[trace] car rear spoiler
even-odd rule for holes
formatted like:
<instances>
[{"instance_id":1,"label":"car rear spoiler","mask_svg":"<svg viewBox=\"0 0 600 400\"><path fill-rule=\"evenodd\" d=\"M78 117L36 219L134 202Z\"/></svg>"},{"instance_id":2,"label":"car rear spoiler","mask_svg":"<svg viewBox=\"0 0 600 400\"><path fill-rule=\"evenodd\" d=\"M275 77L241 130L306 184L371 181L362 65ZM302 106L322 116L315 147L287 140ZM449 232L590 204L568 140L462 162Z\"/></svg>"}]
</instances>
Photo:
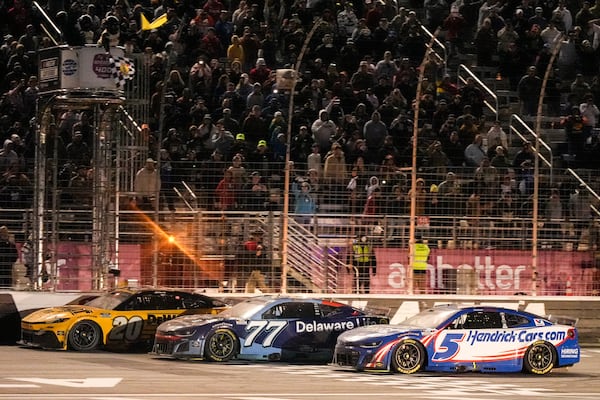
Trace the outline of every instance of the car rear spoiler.
<instances>
[{"instance_id":1,"label":"car rear spoiler","mask_svg":"<svg viewBox=\"0 0 600 400\"><path fill-rule=\"evenodd\" d=\"M573 317L555 315L549 314L551 315L547 315L546 319L554 323L563 325L567 325L575 327L577 324L579 320L579 318L571 318Z\"/></svg>"}]
</instances>

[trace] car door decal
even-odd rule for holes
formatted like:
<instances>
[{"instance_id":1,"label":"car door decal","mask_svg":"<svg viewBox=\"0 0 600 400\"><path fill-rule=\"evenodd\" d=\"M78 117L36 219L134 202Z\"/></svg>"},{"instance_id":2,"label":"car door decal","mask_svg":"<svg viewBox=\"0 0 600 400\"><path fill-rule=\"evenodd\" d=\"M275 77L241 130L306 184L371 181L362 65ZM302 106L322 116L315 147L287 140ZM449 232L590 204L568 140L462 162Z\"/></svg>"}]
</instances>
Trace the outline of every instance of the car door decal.
<instances>
[{"instance_id":1,"label":"car door decal","mask_svg":"<svg viewBox=\"0 0 600 400\"><path fill-rule=\"evenodd\" d=\"M109 336L109 340L120 340L133 341L137 340L140 336L142 332L143 328L143 318L139 316L133 316L129 319L124 316L118 316L113 319L113 328L110 332Z\"/></svg>"},{"instance_id":2,"label":"car door decal","mask_svg":"<svg viewBox=\"0 0 600 400\"><path fill-rule=\"evenodd\" d=\"M462 333L446 333L441 344L438 347L432 358L432 361L446 361L452 359L459 352L460 348L460 341L461 343L465 335Z\"/></svg>"},{"instance_id":3,"label":"car door decal","mask_svg":"<svg viewBox=\"0 0 600 400\"><path fill-rule=\"evenodd\" d=\"M269 332L269 334L265 336L262 343L263 347L270 347L279 333L288 325L288 321L282 320L271 320L267 321L251 321L247 324L246 329L249 333L244 342L244 347L251 347L258 335L262 332Z\"/></svg>"}]
</instances>

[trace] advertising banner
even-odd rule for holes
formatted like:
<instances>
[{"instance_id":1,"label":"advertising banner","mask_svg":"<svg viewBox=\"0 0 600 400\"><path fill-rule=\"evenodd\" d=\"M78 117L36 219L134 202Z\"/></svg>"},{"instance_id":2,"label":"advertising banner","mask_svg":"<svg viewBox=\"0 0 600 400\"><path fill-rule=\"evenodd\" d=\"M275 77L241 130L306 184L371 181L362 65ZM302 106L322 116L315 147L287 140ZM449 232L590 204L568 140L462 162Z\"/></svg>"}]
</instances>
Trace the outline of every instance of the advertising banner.
<instances>
[{"instance_id":1,"label":"advertising banner","mask_svg":"<svg viewBox=\"0 0 600 400\"><path fill-rule=\"evenodd\" d=\"M466 250L432 249L428 262L427 275L427 292L433 294L464 292L458 294L481 294L500 295L531 294L533 285L533 270L530 251L508 250ZM538 252L537 279L538 295L564 295L567 288L567 282L571 283L574 294L584 294L587 287L593 285L593 270L590 252L569 252L549 250ZM409 272L408 265L408 249L381 249L376 249L377 265L376 271L371 280L371 293L407 293Z\"/></svg>"}]
</instances>

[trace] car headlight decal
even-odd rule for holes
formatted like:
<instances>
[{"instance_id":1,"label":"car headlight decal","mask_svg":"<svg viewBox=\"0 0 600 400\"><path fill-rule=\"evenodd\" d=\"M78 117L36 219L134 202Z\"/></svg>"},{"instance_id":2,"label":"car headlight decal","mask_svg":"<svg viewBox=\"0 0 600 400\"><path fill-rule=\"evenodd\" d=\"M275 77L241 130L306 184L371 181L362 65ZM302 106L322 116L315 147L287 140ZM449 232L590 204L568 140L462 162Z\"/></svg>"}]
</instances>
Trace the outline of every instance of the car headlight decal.
<instances>
[{"instance_id":1,"label":"car headlight decal","mask_svg":"<svg viewBox=\"0 0 600 400\"><path fill-rule=\"evenodd\" d=\"M381 339L376 341L373 341L360 344L359 346L362 348L375 348L379 347L382 343Z\"/></svg>"}]
</instances>

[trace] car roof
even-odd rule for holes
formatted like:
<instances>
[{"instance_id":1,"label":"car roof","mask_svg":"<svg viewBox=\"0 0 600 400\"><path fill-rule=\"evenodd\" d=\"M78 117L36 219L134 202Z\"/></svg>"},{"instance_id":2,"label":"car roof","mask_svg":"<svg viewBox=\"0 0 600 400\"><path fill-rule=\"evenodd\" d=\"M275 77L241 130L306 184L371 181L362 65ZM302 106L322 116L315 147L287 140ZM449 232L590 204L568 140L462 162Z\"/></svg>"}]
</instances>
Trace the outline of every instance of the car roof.
<instances>
[{"instance_id":1,"label":"car roof","mask_svg":"<svg viewBox=\"0 0 600 400\"><path fill-rule=\"evenodd\" d=\"M488 312L492 311L497 312L506 312L519 314L527 317L534 318L540 318L547 319L543 316L540 316L529 312L498 306L489 305L465 304L445 304L435 306L431 309L439 310L443 309L461 311L465 310L468 311L481 311Z\"/></svg>"}]
</instances>

